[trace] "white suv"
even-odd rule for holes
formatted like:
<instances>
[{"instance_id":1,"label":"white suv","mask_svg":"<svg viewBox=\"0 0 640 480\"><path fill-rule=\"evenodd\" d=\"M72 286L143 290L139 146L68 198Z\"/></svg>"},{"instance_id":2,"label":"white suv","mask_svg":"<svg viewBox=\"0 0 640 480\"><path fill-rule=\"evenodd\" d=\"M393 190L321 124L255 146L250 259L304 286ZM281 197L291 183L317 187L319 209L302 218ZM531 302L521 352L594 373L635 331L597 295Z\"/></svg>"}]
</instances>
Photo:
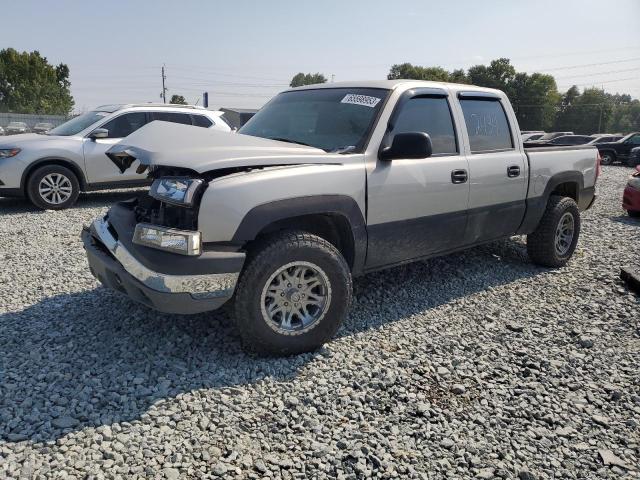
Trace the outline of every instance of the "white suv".
<instances>
[{"instance_id":1,"label":"white suv","mask_svg":"<svg viewBox=\"0 0 640 480\"><path fill-rule=\"evenodd\" d=\"M44 209L64 209L74 204L80 192L113 188L132 187L148 185L146 174L137 173L134 167L123 174L105 154L109 148L144 125L155 120L178 123L231 133L231 129L221 117L223 112L185 105L145 104L129 104L125 105L105 105L76 117L50 131L46 135L26 134L5 137L0 140L0 196L26 196L35 205Z\"/></svg>"}]
</instances>

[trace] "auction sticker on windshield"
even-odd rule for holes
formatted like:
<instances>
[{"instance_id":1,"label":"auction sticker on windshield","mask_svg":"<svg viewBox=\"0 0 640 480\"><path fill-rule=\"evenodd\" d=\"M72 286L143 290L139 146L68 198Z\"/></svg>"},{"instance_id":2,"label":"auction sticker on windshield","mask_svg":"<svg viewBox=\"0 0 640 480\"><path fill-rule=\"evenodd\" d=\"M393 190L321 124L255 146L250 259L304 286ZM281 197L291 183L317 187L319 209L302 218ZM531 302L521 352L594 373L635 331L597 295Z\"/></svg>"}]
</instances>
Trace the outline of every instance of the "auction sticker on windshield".
<instances>
[{"instance_id":1,"label":"auction sticker on windshield","mask_svg":"<svg viewBox=\"0 0 640 480\"><path fill-rule=\"evenodd\" d=\"M341 101L341 103L346 103L358 105L365 106L373 108L378 104L381 99L376 97L356 94L347 94Z\"/></svg>"}]
</instances>

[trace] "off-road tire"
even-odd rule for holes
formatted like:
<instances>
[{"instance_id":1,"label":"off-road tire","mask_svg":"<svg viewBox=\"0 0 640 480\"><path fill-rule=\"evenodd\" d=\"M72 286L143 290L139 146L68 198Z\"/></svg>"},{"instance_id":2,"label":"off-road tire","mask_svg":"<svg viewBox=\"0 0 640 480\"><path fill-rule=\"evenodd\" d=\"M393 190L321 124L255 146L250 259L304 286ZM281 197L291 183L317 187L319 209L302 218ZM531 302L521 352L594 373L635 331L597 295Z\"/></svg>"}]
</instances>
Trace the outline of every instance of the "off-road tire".
<instances>
[{"instance_id":1,"label":"off-road tire","mask_svg":"<svg viewBox=\"0 0 640 480\"><path fill-rule=\"evenodd\" d=\"M601 165L611 165L616 162L616 155L612 152L605 152L601 154Z\"/></svg>"},{"instance_id":2,"label":"off-road tire","mask_svg":"<svg viewBox=\"0 0 640 480\"><path fill-rule=\"evenodd\" d=\"M77 176L69 169L63 166L57 165L48 165L36 169L30 176L27 182L26 192L29 199L36 207L45 210L60 210L68 208L76 202L80 192L80 185ZM60 203L51 203L40 194L39 187L42 180L47 176L53 174L61 175L67 178L71 187L71 192L69 197L64 201Z\"/></svg>"},{"instance_id":3,"label":"off-road tire","mask_svg":"<svg viewBox=\"0 0 640 480\"><path fill-rule=\"evenodd\" d=\"M352 294L352 280L350 270L344 258L335 246L321 237L302 231L287 231L275 234L262 240L248 252L248 257L238 282L233 305L235 321L245 348L260 355L277 356L291 355L316 350L334 336L347 314ZM263 289L274 273L284 266L293 262L309 262L321 268L328 279L331 293L326 313L307 331L295 334L284 334L277 331L269 324L263 313L262 298Z\"/></svg>"},{"instance_id":4,"label":"off-road tire","mask_svg":"<svg viewBox=\"0 0 640 480\"><path fill-rule=\"evenodd\" d=\"M527 251L530 258L534 263L542 266L555 268L564 266L569 261L575 250L579 238L580 230L580 216L578 207L575 201L571 198L554 195L550 197L542 218L536 230L527 236ZM555 242L556 238L556 231L563 216L568 212L573 216L574 230L572 241L567 251L562 254L558 253Z\"/></svg>"}]
</instances>

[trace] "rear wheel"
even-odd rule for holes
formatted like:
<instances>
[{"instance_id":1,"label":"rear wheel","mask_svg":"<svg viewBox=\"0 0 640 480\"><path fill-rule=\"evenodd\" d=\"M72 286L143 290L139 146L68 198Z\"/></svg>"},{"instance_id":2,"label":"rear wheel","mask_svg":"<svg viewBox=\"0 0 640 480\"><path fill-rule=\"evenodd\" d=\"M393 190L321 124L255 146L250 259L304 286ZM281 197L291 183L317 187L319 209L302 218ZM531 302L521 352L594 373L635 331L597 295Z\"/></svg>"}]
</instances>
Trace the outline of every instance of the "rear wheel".
<instances>
[{"instance_id":1,"label":"rear wheel","mask_svg":"<svg viewBox=\"0 0 640 480\"><path fill-rule=\"evenodd\" d=\"M601 155L601 164L604 165L609 165L613 164L616 160L615 154L611 152L603 152Z\"/></svg>"},{"instance_id":2,"label":"rear wheel","mask_svg":"<svg viewBox=\"0 0 640 480\"><path fill-rule=\"evenodd\" d=\"M315 350L334 336L346 315L351 298L352 282L349 268L341 254L332 244L317 236L303 232L286 232L267 239L253 249L240 277L235 296L234 313L236 324L247 348L262 355L289 355Z\"/></svg>"},{"instance_id":3,"label":"rear wheel","mask_svg":"<svg viewBox=\"0 0 640 480\"><path fill-rule=\"evenodd\" d=\"M578 241L580 230L580 214L576 203L572 198L557 196L551 196L544 214L536 230L527 237L527 250L530 258L536 264L549 267L560 267L565 265L574 253Z\"/></svg>"},{"instance_id":4,"label":"rear wheel","mask_svg":"<svg viewBox=\"0 0 640 480\"><path fill-rule=\"evenodd\" d=\"M36 170L29 178L27 185L27 194L30 201L36 206L42 209L61 210L69 207L75 203L78 197L80 188L78 179L74 173L68 168L58 165L47 165Z\"/></svg>"}]
</instances>

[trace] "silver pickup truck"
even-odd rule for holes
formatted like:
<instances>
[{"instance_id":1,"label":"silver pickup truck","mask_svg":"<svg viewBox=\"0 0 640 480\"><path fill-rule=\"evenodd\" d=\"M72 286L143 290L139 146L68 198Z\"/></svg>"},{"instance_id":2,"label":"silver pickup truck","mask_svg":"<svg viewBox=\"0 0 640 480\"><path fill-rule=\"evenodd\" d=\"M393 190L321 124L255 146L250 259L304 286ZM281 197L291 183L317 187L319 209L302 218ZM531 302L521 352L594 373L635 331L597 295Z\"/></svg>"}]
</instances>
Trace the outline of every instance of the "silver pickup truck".
<instances>
[{"instance_id":1,"label":"silver pickup truck","mask_svg":"<svg viewBox=\"0 0 640 480\"><path fill-rule=\"evenodd\" d=\"M82 233L91 271L100 282L150 307L164 312L193 313L214 310L232 299L235 321L247 347L262 354L291 354L315 349L333 337L347 313L352 293L352 277L372 271L448 253L515 235L527 235L527 249L532 262L549 267L562 267L571 257L578 241L581 211L593 205L600 160L595 147L523 148L516 118L507 97L500 91L466 85L401 80L316 85L285 91L270 101L235 135L156 121L140 129L106 152L122 172L137 160L153 181L149 194L117 204Z\"/></svg>"}]
</instances>

